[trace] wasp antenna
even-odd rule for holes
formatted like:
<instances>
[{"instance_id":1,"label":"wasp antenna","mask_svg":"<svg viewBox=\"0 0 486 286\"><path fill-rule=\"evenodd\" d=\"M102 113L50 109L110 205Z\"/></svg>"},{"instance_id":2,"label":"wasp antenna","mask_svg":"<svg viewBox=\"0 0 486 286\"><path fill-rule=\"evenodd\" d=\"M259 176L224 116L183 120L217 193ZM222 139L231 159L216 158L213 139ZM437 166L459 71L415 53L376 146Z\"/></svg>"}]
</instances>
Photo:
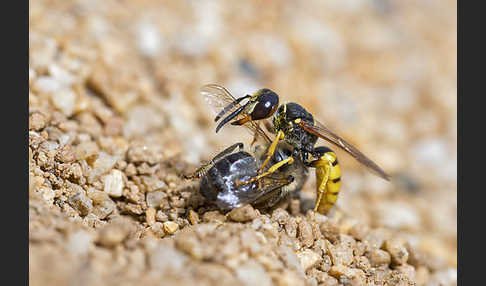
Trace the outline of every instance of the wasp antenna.
<instances>
[{"instance_id":1,"label":"wasp antenna","mask_svg":"<svg viewBox=\"0 0 486 286\"><path fill-rule=\"evenodd\" d=\"M243 100L250 97L250 95L246 95L246 96L241 97L235 100L229 104L220 111L217 115L214 120L216 122L226 113L230 110L237 104L241 102Z\"/></svg>"},{"instance_id":2,"label":"wasp antenna","mask_svg":"<svg viewBox=\"0 0 486 286\"><path fill-rule=\"evenodd\" d=\"M216 133L228 122L234 118L243 111L243 110L248 104L248 103L240 107L225 118L219 123L216 129Z\"/></svg>"}]
</instances>

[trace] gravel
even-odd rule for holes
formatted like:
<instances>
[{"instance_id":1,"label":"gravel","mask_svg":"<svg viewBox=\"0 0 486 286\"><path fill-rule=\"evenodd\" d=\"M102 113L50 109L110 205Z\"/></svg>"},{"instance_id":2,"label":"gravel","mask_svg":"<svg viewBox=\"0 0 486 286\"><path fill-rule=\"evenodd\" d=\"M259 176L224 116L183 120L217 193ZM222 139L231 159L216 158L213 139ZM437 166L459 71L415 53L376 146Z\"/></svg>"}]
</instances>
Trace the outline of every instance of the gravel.
<instances>
[{"instance_id":1,"label":"gravel","mask_svg":"<svg viewBox=\"0 0 486 286\"><path fill-rule=\"evenodd\" d=\"M456 128L456 71L455 6L451 3L393 3L386 12L374 2L355 1L351 3L310 1L303 5L265 1L256 6L256 2L168 2L161 6L158 1L132 2L86 2L42 1L30 2L29 29L29 285L85 284L90 285L372 285L457 285L457 213L455 164ZM212 208L198 192L198 183L180 178L225 147L238 141L250 146L251 136L232 126L215 135L213 115L199 93L199 87L212 81L226 86L238 97L264 86L279 92L282 101L296 101L392 174L404 174L413 185L413 191L402 182L385 182L370 174L352 158L338 151L343 183L338 202L328 216L312 213L316 181L312 174L299 195L269 211L247 205L225 212Z\"/></svg>"}]
</instances>

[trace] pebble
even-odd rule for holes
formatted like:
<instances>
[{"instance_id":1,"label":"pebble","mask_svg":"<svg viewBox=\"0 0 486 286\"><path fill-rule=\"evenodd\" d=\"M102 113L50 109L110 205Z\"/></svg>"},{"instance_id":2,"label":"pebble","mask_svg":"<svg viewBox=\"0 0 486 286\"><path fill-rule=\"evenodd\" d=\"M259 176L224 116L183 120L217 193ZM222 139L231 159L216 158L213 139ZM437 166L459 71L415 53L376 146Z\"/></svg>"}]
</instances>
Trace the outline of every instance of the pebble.
<instances>
[{"instance_id":1,"label":"pebble","mask_svg":"<svg viewBox=\"0 0 486 286\"><path fill-rule=\"evenodd\" d=\"M264 268L260 264L253 260L250 260L236 268L236 278L243 282L243 285L252 285L270 286L273 284L271 279L267 274Z\"/></svg>"},{"instance_id":2,"label":"pebble","mask_svg":"<svg viewBox=\"0 0 486 286\"><path fill-rule=\"evenodd\" d=\"M68 117L72 115L75 107L76 101L76 95L72 90L68 89L61 89L50 94L50 97L53 105L59 110L66 116Z\"/></svg>"},{"instance_id":3,"label":"pebble","mask_svg":"<svg viewBox=\"0 0 486 286\"><path fill-rule=\"evenodd\" d=\"M194 233L184 232L179 235L175 241L175 244L177 248L185 253L198 260L203 259L204 253L203 249L203 245L200 242L197 237Z\"/></svg>"},{"instance_id":4,"label":"pebble","mask_svg":"<svg viewBox=\"0 0 486 286\"><path fill-rule=\"evenodd\" d=\"M315 266L321 259L320 255L309 249L305 249L305 250L299 253L297 253L297 257L299 258L301 264L304 271L306 271L311 268Z\"/></svg>"},{"instance_id":5,"label":"pebble","mask_svg":"<svg viewBox=\"0 0 486 286\"><path fill-rule=\"evenodd\" d=\"M188 259L184 254L178 251L172 247L165 245L159 245L158 247L149 253L149 264L152 270L161 272L172 271L176 273L183 270L183 266L184 266Z\"/></svg>"},{"instance_id":6,"label":"pebble","mask_svg":"<svg viewBox=\"0 0 486 286\"><path fill-rule=\"evenodd\" d=\"M42 113L36 112L29 116L29 130L32 130L39 131L46 127L47 122L46 115L45 117Z\"/></svg>"},{"instance_id":7,"label":"pebble","mask_svg":"<svg viewBox=\"0 0 486 286\"><path fill-rule=\"evenodd\" d=\"M108 198L95 206L93 210L93 212L98 218L102 220L106 218L115 210L116 206L115 202Z\"/></svg>"},{"instance_id":8,"label":"pebble","mask_svg":"<svg viewBox=\"0 0 486 286\"><path fill-rule=\"evenodd\" d=\"M155 217L157 221L161 222L165 222L168 221L168 217L166 213L165 213L160 210L159 209L156 213L156 217Z\"/></svg>"},{"instance_id":9,"label":"pebble","mask_svg":"<svg viewBox=\"0 0 486 286\"><path fill-rule=\"evenodd\" d=\"M98 146L95 142L91 141L83 141L77 145L74 152L76 160L88 160L88 158L97 158L99 150Z\"/></svg>"},{"instance_id":10,"label":"pebble","mask_svg":"<svg viewBox=\"0 0 486 286\"><path fill-rule=\"evenodd\" d=\"M122 195L122 191L124 186L123 179L123 173L117 169L113 169L110 173L110 174L104 177L104 191L112 197L118 198Z\"/></svg>"},{"instance_id":11,"label":"pebble","mask_svg":"<svg viewBox=\"0 0 486 286\"><path fill-rule=\"evenodd\" d=\"M200 220L199 217L198 213L194 212L196 211L190 210L189 209L188 218L189 220L192 225L198 224Z\"/></svg>"},{"instance_id":12,"label":"pebble","mask_svg":"<svg viewBox=\"0 0 486 286\"><path fill-rule=\"evenodd\" d=\"M93 164L93 168L89 174L88 178L88 182L94 182L101 176L113 168L119 158L117 157L119 156L112 156L104 152L100 152L97 159L95 160ZM116 171L121 173L118 169Z\"/></svg>"},{"instance_id":13,"label":"pebble","mask_svg":"<svg viewBox=\"0 0 486 286\"><path fill-rule=\"evenodd\" d=\"M163 223L163 228L165 232L169 234L173 234L179 229L179 225L177 223L170 221L168 221Z\"/></svg>"},{"instance_id":14,"label":"pebble","mask_svg":"<svg viewBox=\"0 0 486 286\"><path fill-rule=\"evenodd\" d=\"M338 265L349 266L353 261L353 249L344 243L339 242L337 245L334 245L328 241L326 241L327 245L328 252L331 258L334 265Z\"/></svg>"},{"instance_id":15,"label":"pebble","mask_svg":"<svg viewBox=\"0 0 486 286\"><path fill-rule=\"evenodd\" d=\"M92 200L87 197L83 192L79 192L70 197L70 198L68 202L74 209L76 209L81 216L85 216L93 209Z\"/></svg>"},{"instance_id":16,"label":"pebble","mask_svg":"<svg viewBox=\"0 0 486 286\"><path fill-rule=\"evenodd\" d=\"M384 265L389 265L391 261L391 257L389 253L383 250L375 248L372 248L366 255L372 267L376 267Z\"/></svg>"},{"instance_id":17,"label":"pebble","mask_svg":"<svg viewBox=\"0 0 486 286\"><path fill-rule=\"evenodd\" d=\"M215 222L222 223L226 221L226 216L221 214L219 211L211 211L204 213L202 218L203 222Z\"/></svg>"},{"instance_id":18,"label":"pebble","mask_svg":"<svg viewBox=\"0 0 486 286\"><path fill-rule=\"evenodd\" d=\"M366 277L365 273L361 270L360 269L352 268L341 265L336 265L332 266L329 272L330 275L342 281L346 279L347 280L352 280L349 282L353 281L351 285L365 285ZM344 283L342 284L346 284L348 283Z\"/></svg>"},{"instance_id":19,"label":"pebble","mask_svg":"<svg viewBox=\"0 0 486 286\"><path fill-rule=\"evenodd\" d=\"M155 222L151 225L150 229L155 236L159 238L161 238L165 236L166 234L165 229L164 231L163 224L160 222Z\"/></svg>"},{"instance_id":20,"label":"pebble","mask_svg":"<svg viewBox=\"0 0 486 286\"><path fill-rule=\"evenodd\" d=\"M133 227L128 219L120 217L114 220L110 223L106 225L100 230L98 239L97 241L100 245L111 248L116 246L122 242L126 238Z\"/></svg>"},{"instance_id":21,"label":"pebble","mask_svg":"<svg viewBox=\"0 0 486 286\"><path fill-rule=\"evenodd\" d=\"M275 275L274 280L275 280L277 285L280 286L304 286L305 284L304 280L303 280L302 276L298 275L294 272L292 271L286 270L281 273Z\"/></svg>"},{"instance_id":22,"label":"pebble","mask_svg":"<svg viewBox=\"0 0 486 286\"><path fill-rule=\"evenodd\" d=\"M285 225L289 219L290 216L289 216L288 212L282 209L282 208L278 208L274 210L272 214L272 220L276 221L281 225Z\"/></svg>"},{"instance_id":23,"label":"pebble","mask_svg":"<svg viewBox=\"0 0 486 286\"><path fill-rule=\"evenodd\" d=\"M33 90L38 92L40 93L47 94L52 93L60 89L61 87L61 83L52 77L48 76L40 76L34 81Z\"/></svg>"},{"instance_id":24,"label":"pebble","mask_svg":"<svg viewBox=\"0 0 486 286\"><path fill-rule=\"evenodd\" d=\"M302 220L298 225L298 237L305 247L310 247L314 244L314 239L312 227L309 222L305 221L307 220Z\"/></svg>"},{"instance_id":25,"label":"pebble","mask_svg":"<svg viewBox=\"0 0 486 286\"><path fill-rule=\"evenodd\" d=\"M151 165L155 164L159 162L163 159L162 147L158 145L141 142L134 142L129 148L127 154L127 159L129 163L139 163L146 162Z\"/></svg>"},{"instance_id":26,"label":"pebble","mask_svg":"<svg viewBox=\"0 0 486 286\"><path fill-rule=\"evenodd\" d=\"M153 225L155 222L155 217L156 211L153 207L149 207L146 211L146 221L149 226Z\"/></svg>"},{"instance_id":27,"label":"pebble","mask_svg":"<svg viewBox=\"0 0 486 286\"><path fill-rule=\"evenodd\" d=\"M164 192L158 191L154 191L156 192L150 192L146 194L146 201L148 206L154 208L159 208L162 202L167 196Z\"/></svg>"},{"instance_id":28,"label":"pebble","mask_svg":"<svg viewBox=\"0 0 486 286\"><path fill-rule=\"evenodd\" d=\"M245 205L245 206L233 209L228 214L231 220L238 222L246 222L252 220L257 217L257 213L254 208L250 205Z\"/></svg>"},{"instance_id":29,"label":"pebble","mask_svg":"<svg viewBox=\"0 0 486 286\"><path fill-rule=\"evenodd\" d=\"M391 260L394 265L402 265L406 263L408 259L409 255L409 254L403 242L396 239L389 239L385 241L384 245L384 249L389 252L391 256Z\"/></svg>"},{"instance_id":30,"label":"pebble","mask_svg":"<svg viewBox=\"0 0 486 286\"><path fill-rule=\"evenodd\" d=\"M70 233L67 240L66 247L68 251L69 252L74 255L87 255L89 250L90 249L92 245L94 240L93 235L86 231L82 230L77 230L77 231Z\"/></svg>"}]
</instances>

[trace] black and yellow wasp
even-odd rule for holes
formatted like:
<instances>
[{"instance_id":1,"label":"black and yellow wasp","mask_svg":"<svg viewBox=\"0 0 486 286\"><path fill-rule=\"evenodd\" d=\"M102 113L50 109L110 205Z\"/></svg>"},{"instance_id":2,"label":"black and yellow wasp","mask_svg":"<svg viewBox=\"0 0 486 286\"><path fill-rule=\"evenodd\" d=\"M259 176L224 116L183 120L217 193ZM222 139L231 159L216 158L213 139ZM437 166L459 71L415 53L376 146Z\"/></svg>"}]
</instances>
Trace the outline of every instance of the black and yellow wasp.
<instances>
[{"instance_id":1,"label":"black and yellow wasp","mask_svg":"<svg viewBox=\"0 0 486 286\"><path fill-rule=\"evenodd\" d=\"M261 163L256 176L235 182L237 187L258 181L276 172L284 165L293 164L296 160L303 162L303 166L315 168L317 197L314 210L320 213L327 213L335 203L340 189L340 167L335 153L327 147L314 147L319 137L324 139L344 150L362 164L379 176L387 180L391 178L380 167L357 149L319 122L299 104L291 102L279 105L279 96L271 90L266 88L261 89L253 94L237 98L233 97L227 89L217 84L209 84L201 87L201 93L209 105L216 113L215 122L221 120L216 129L216 133L227 123L232 120L231 125L243 125L252 131L254 135L254 142L259 138L263 138L267 146L265 158ZM282 161L267 169L267 165L272 159L280 141L284 141L292 147L292 153ZM259 125L259 121L265 121L267 129L276 135L273 141ZM273 114L273 118L271 123L267 121Z\"/></svg>"}]
</instances>

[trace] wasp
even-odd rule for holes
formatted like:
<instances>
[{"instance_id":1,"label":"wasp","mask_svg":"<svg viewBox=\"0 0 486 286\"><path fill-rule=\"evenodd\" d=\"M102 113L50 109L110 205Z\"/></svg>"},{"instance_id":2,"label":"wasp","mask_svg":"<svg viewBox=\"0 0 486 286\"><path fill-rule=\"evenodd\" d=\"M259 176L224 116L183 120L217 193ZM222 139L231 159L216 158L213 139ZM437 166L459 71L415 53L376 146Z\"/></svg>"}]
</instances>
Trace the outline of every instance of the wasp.
<instances>
[{"instance_id":1,"label":"wasp","mask_svg":"<svg viewBox=\"0 0 486 286\"><path fill-rule=\"evenodd\" d=\"M303 162L304 166L315 168L316 176L316 190L317 196L314 211L326 214L336 202L340 187L341 173L336 154L327 147L316 147L317 139L322 138L348 153L369 170L385 180L389 180L390 176L386 173L375 163L355 147L339 136L317 120L302 106L293 102L289 102L279 105L279 95L268 88L259 89L255 93L236 98L223 86L215 84L209 84L201 87L201 93L209 105L217 115L213 121L217 122L222 119L216 127L216 133L226 124L231 121L231 125L244 126L254 133L254 139L252 144L259 138L263 138L269 146L266 151L266 155L258 170L257 175L251 178L237 181L236 185L243 185L253 183L278 170L278 166L272 166L266 171L266 167L275 152L279 142L283 141L292 146L293 150L286 163L291 164L297 160ZM260 120L264 122L268 130L276 136L272 141L259 124ZM271 117L271 122L267 121Z\"/></svg>"},{"instance_id":2,"label":"wasp","mask_svg":"<svg viewBox=\"0 0 486 286\"><path fill-rule=\"evenodd\" d=\"M186 179L201 179L200 186L200 194L209 202L224 211L239 207L245 204L251 204L260 209L270 209L282 201L294 196L301 189L308 177L306 168L300 160L289 159L292 153L292 147L284 142L279 142L271 159L272 166L267 170L270 174L261 177L259 181L254 180L246 184L238 184L237 182L251 179L257 176L259 167L265 158L266 150L269 146L258 145L248 152L244 151L244 143L235 143L218 154L208 162L200 166L193 174L185 176ZM293 161L292 165L287 163Z\"/></svg>"}]
</instances>

